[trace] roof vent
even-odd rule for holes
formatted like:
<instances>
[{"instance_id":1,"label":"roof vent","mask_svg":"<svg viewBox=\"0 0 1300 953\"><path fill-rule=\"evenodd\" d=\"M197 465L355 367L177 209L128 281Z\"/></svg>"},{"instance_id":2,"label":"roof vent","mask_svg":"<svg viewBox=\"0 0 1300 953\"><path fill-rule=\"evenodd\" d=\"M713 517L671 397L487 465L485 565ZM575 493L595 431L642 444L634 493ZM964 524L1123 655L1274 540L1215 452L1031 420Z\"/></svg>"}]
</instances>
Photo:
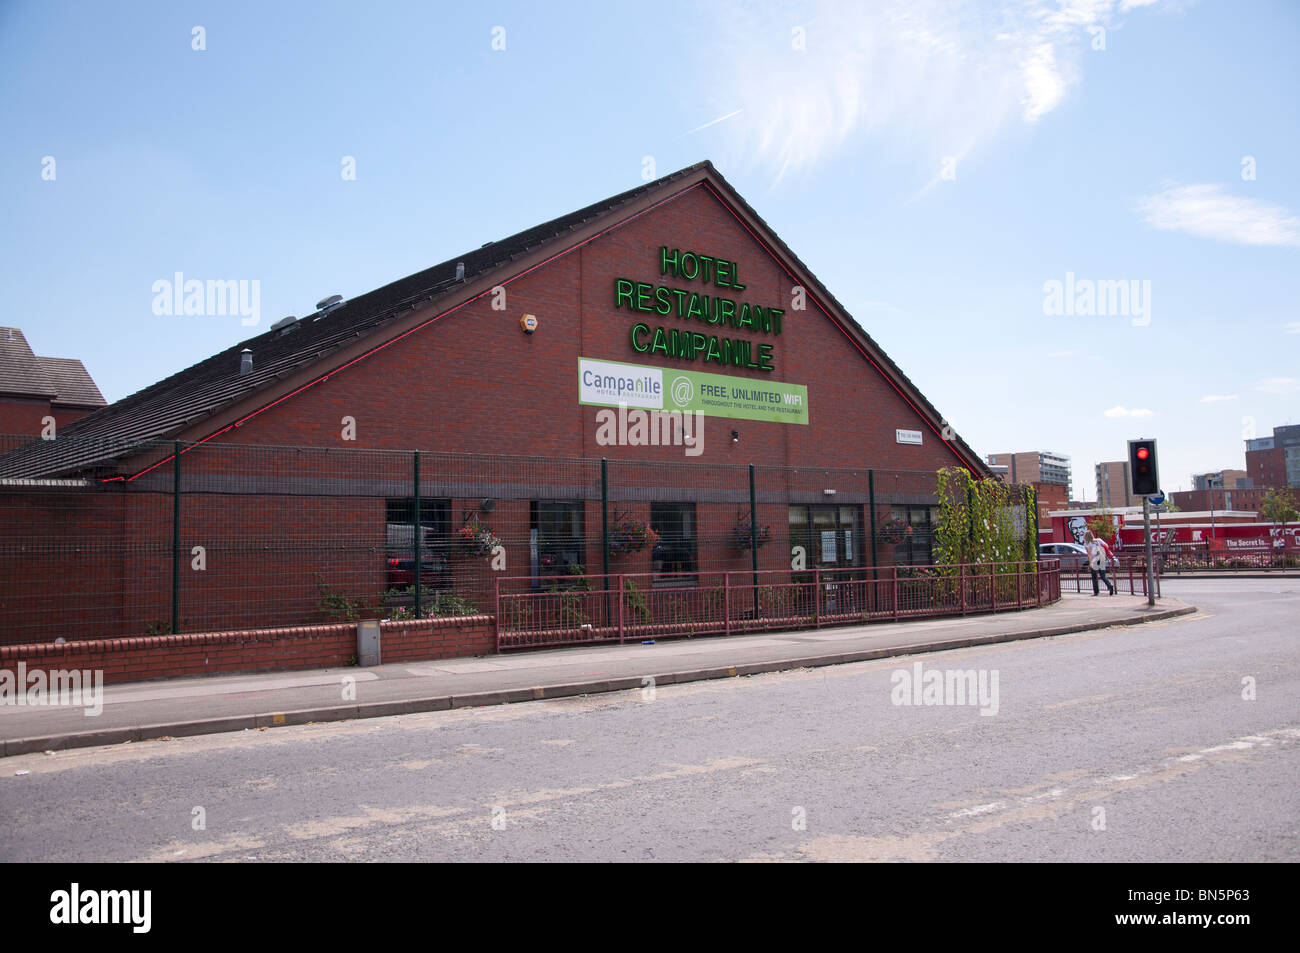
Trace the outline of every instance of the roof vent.
<instances>
[{"instance_id":1,"label":"roof vent","mask_svg":"<svg viewBox=\"0 0 1300 953\"><path fill-rule=\"evenodd\" d=\"M241 356L240 373L241 376L251 373L253 369L253 355L251 349L245 348L240 352Z\"/></svg>"},{"instance_id":2,"label":"roof vent","mask_svg":"<svg viewBox=\"0 0 1300 953\"><path fill-rule=\"evenodd\" d=\"M323 299L317 303L316 307L322 316L332 311L341 306L344 302L342 296L336 294Z\"/></svg>"},{"instance_id":3,"label":"roof vent","mask_svg":"<svg viewBox=\"0 0 1300 953\"><path fill-rule=\"evenodd\" d=\"M270 330L279 330L295 323L298 319L294 316L290 315L276 322L272 325Z\"/></svg>"},{"instance_id":4,"label":"roof vent","mask_svg":"<svg viewBox=\"0 0 1300 953\"><path fill-rule=\"evenodd\" d=\"M465 276L465 265L463 261L457 263L456 267L455 276L455 281L463 281Z\"/></svg>"}]
</instances>

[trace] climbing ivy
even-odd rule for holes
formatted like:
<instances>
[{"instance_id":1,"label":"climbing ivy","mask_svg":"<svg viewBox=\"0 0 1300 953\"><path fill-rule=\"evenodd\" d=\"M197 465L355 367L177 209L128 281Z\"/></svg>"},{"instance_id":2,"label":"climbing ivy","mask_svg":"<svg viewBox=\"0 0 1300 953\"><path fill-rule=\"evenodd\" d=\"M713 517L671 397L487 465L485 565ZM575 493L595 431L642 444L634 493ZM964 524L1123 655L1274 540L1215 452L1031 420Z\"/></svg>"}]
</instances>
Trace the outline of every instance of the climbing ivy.
<instances>
[{"instance_id":1,"label":"climbing ivy","mask_svg":"<svg viewBox=\"0 0 1300 953\"><path fill-rule=\"evenodd\" d=\"M937 470L938 513L933 546L936 564L1013 563L1023 560L1022 541L1017 534L1012 508L1014 503L1024 503L1026 516L1026 532L1030 539L1036 539L1037 517L1031 496L1019 487L1014 489L996 478L976 480L966 468L950 467ZM1002 571L1009 572L1014 570L1008 565Z\"/></svg>"}]
</instances>

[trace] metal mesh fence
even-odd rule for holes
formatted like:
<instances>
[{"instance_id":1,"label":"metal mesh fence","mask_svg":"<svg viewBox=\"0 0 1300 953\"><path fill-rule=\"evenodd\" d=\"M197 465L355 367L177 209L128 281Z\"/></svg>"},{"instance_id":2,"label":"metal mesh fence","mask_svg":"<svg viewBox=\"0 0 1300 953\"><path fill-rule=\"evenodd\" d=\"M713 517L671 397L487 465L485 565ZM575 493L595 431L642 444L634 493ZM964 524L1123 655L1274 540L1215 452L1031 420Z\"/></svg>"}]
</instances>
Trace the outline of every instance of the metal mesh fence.
<instances>
[{"instance_id":1,"label":"metal mesh fence","mask_svg":"<svg viewBox=\"0 0 1300 953\"><path fill-rule=\"evenodd\" d=\"M832 605L809 606L805 584L813 573L834 573L846 584L880 580L882 568L931 565L936 482L933 472L699 464L222 444L142 443L100 455L94 471L69 472L65 461L79 457L69 438L0 437L0 642L7 644L288 626L337 621L494 613L499 594L559 593L552 612L609 622L618 605L640 619L688 618L704 631L732 619L719 599L766 600L772 618L834 615ZM625 598L611 600L608 578L621 577ZM828 591L844 605L865 587ZM1035 560L1034 541L1026 531L1024 560Z\"/></svg>"}]
</instances>

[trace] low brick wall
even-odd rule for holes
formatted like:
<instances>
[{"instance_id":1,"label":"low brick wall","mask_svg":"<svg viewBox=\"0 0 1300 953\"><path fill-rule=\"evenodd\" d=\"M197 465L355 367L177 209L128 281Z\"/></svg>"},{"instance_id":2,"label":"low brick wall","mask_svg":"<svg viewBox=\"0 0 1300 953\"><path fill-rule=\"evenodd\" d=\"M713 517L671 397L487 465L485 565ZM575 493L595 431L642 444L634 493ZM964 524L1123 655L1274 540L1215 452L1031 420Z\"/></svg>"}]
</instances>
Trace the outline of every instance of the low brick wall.
<instances>
[{"instance_id":1,"label":"low brick wall","mask_svg":"<svg viewBox=\"0 0 1300 953\"><path fill-rule=\"evenodd\" d=\"M0 671L16 672L18 663L25 662L28 670L82 669L103 670L105 684L190 675L285 671L348 666L356 657L356 624L334 624L255 630L0 646ZM466 657L496 653L495 623L492 616L463 617L381 623L381 656L384 663Z\"/></svg>"}]
</instances>

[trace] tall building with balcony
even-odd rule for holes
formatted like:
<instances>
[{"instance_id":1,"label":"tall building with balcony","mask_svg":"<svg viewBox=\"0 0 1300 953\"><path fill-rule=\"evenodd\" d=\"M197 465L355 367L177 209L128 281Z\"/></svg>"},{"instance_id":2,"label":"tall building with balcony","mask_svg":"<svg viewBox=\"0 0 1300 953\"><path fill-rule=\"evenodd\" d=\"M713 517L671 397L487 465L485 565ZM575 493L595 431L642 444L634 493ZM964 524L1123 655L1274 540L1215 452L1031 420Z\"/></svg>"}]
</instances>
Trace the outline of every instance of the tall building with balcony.
<instances>
[{"instance_id":1,"label":"tall building with balcony","mask_svg":"<svg viewBox=\"0 0 1300 953\"><path fill-rule=\"evenodd\" d=\"M1071 460L1069 456L1050 452L1031 451L1014 453L994 453L988 455L987 462L993 467L1006 467L1009 481L1014 483L1052 484L1067 487L1067 497L1072 496L1072 481Z\"/></svg>"},{"instance_id":2,"label":"tall building with balcony","mask_svg":"<svg viewBox=\"0 0 1300 953\"><path fill-rule=\"evenodd\" d=\"M1112 507L1130 506L1135 504L1132 494L1128 461L1099 462L1095 467L1096 491L1096 499L1099 506Z\"/></svg>"}]
</instances>

